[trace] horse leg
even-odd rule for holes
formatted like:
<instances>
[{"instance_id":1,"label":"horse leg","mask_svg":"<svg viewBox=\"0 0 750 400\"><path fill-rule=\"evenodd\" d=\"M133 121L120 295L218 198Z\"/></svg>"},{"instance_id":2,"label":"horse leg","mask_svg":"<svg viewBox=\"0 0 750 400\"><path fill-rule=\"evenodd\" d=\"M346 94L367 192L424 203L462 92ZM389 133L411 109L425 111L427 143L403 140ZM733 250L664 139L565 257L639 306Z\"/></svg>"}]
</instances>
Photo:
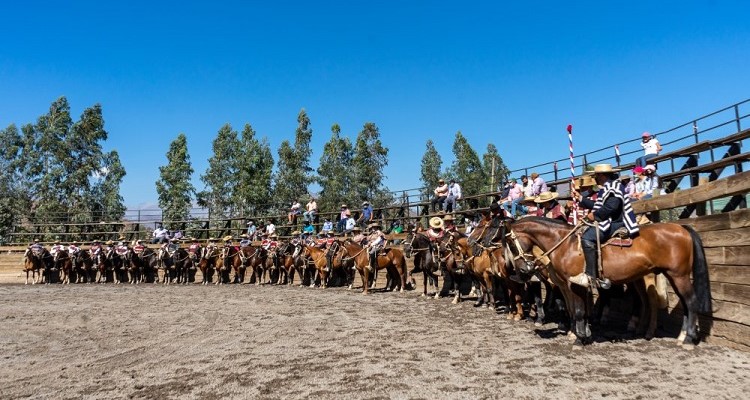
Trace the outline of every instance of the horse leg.
<instances>
[{"instance_id":1,"label":"horse leg","mask_svg":"<svg viewBox=\"0 0 750 400\"><path fill-rule=\"evenodd\" d=\"M657 318L659 307L659 302L657 284L657 279L659 279L657 275L647 275L648 278L644 278L644 282L646 283L646 296L648 304L647 310L649 314L648 326L645 332L645 337L648 341L654 337L657 326Z\"/></svg>"},{"instance_id":2,"label":"horse leg","mask_svg":"<svg viewBox=\"0 0 750 400\"><path fill-rule=\"evenodd\" d=\"M628 327L629 332L632 323L636 335L640 336L645 335L650 320L649 315L650 302L647 293L645 279L641 278L631 283L636 293L632 295L633 301L633 309L631 318ZM636 306L639 306L637 316L636 313Z\"/></svg>"},{"instance_id":3,"label":"horse leg","mask_svg":"<svg viewBox=\"0 0 750 400\"><path fill-rule=\"evenodd\" d=\"M429 278L427 270L423 270L423 292L421 296L424 297L428 296L427 295L427 290L428 278ZM431 279L430 278L430 283L432 283Z\"/></svg>"},{"instance_id":4,"label":"horse leg","mask_svg":"<svg viewBox=\"0 0 750 400\"><path fill-rule=\"evenodd\" d=\"M686 347L693 346L697 341L697 317L698 309L692 283L688 277L682 276L670 277L672 285L680 300L684 313L682 326L680 336L678 336L678 343Z\"/></svg>"}]
</instances>

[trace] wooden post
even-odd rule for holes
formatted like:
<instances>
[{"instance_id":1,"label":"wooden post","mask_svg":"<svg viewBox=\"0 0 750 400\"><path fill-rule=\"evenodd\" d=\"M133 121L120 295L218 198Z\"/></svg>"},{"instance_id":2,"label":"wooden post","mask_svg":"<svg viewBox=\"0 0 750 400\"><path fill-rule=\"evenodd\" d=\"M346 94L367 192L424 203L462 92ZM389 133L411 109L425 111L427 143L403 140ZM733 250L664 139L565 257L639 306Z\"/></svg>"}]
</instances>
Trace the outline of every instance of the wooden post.
<instances>
[{"instance_id":1,"label":"wooden post","mask_svg":"<svg viewBox=\"0 0 750 400\"><path fill-rule=\"evenodd\" d=\"M696 203L696 207L695 211L697 216L705 216L706 214L706 202L701 202L697 204ZM708 183L709 181L708 177L700 177L698 181L698 186L702 186Z\"/></svg>"}]
</instances>

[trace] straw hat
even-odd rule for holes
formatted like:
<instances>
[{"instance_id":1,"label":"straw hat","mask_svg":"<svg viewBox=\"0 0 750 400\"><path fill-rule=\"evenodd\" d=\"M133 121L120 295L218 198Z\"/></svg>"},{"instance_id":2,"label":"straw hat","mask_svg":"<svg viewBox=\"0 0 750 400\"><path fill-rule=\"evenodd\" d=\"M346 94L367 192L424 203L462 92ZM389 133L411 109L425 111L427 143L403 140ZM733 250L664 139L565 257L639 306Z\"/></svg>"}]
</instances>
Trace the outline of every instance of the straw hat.
<instances>
[{"instance_id":1,"label":"straw hat","mask_svg":"<svg viewBox=\"0 0 750 400\"><path fill-rule=\"evenodd\" d=\"M618 169L613 168L611 164L596 164L594 168L593 173L596 174L600 173L604 174L608 174L621 171Z\"/></svg>"},{"instance_id":2,"label":"straw hat","mask_svg":"<svg viewBox=\"0 0 750 400\"><path fill-rule=\"evenodd\" d=\"M208 240L210 242L216 242L217 240L217 239L213 237L209 237Z\"/></svg>"},{"instance_id":3,"label":"straw hat","mask_svg":"<svg viewBox=\"0 0 750 400\"><path fill-rule=\"evenodd\" d=\"M379 223L375 222L371 223L367 226L368 229L372 229L377 227L378 228L382 228L382 227Z\"/></svg>"},{"instance_id":4,"label":"straw hat","mask_svg":"<svg viewBox=\"0 0 750 400\"><path fill-rule=\"evenodd\" d=\"M114 244L115 243L111 240L109 240L104 244L109 245L110 245L110 246Z\"/></svg>"},{"instance_id":5,"label":"straw hat","mask_svg":"<svg viewBox=\"0 0 750 400\"><path fill-rule=\"evenodd\" d=\"M348 208L347 204L343 204L342 203L341 208Z\"/></svg>"},{"instance_id":6,"label":"straw hat","mask_svg":"<svg viewBox=\"0 0 750 400\"><path fill-rule=\"evenodd\" d=\"M361 232L361 228L357 226L355 226L352 230L352 232Z\"/></svg>"},{"instance_id":7,"label":"straw hat","mask_svg":"<svg viewBox=\"0 0 750 400\"><path fill-rule=\"evenodd\" d=\"M591 175L586 175L581 178L577 179L575 183L575 187L576 189L580 189L582 187L595 186L596 182Z\"/></svg>"},{"instance_id":8,"label":"straw hat","mask_svg":"<svg viewBox=\"0 0 750 400\"><path fill-rule=\"evenodd\" d=\"M332 230L330 230L326 232L326 236L334 236L335 234L336 233Z\"/></svg>"},{"instance_id":9,"label":"straw hat","mask_svg":"<svg viewBox=\"0 0 750 400\"><path fill-rule=\"evenodd\" d=\"M530 177L532 180L537 178L540 175L536 172L532 172L530 175Z\"/></svg>"},{"instance_id":10,"label":"straw hat","mask_svg":"<svg viewBox=\"0 0 750 400\"><path fill-rule=\"evenodd\" d=\"M234 238L230 235L226 235L228 236L223 237L222 241L226 242L228 241L232 241L233 239Z\"/></svg>"},{"instance_id":11,"label":"straw hat","mask_svg":"<svg viewBox=\"0 0 750 400\"><path fill-rule=\"evenodd\" d=\"M631 175L625 174L626 175L621 175L619 179L621 181L627 180L631 180L632 179Z\"/></svg>"},{"instance_id":12,"label":"straw hat","mask_svg":"<svg viewBox=\"0 0 750 400\"><path fill-rule=\"evenodd\" d=\"M270 235L269 238L274 239L278 238L278 235L275 233L274 233Z\"/></svg>"},{"instance_id":13,"label":"straw hat","mask_svg":"<svg viewBox=\"0 0 750 400\"><path fill-rule=\"evenodd\" d=\"M298 230L296 230L292 232L291 235L293 236L297 236L301 234L302 233Z\"/></svg>"},{"instance_id":14,"label":"straw hat","mask_svg":"<svg viewBox=\"0 0 750 400\"><path fill-rule=\"evenodd\" d=\"M444 220L438 217L432 217L429 221L429 226L434 229L442 229L444 226Z\"/></svg>"},{"instance_id":15,"label":"straw hat","mask_svg":"<svg viewBox=\"0 0 750 400\"><path fill-rule=\"evenodd\" d=\"M453 215L449 214L445 216L441 219L445 222L451 221L452 223L454 220L454 219Z\"/></svg>"},{"instance_id":16,"label":"straw hat","mask_svg":"<svg viewBox=\"0 0 750 400\"><path fill-rule=\"evenodd\" d=\"M126 238L124 236L120 235L117 240L119 241L126 240Z\"/></svg>"},{"instance_id":17,"label":"straw hat","mask_svg":"<svg viewBox=\"0 0 750 400\"><path fill-rule=\"evenodd\" d=\"M559 197L559 194L555 192L551 192L547 191L548 192L543 192L533 200L536 203L542 203L546 202L551 201Z\"/></svg>"},{"instance_id":18,"label":"straw hat","mask_svg":"<svg viewBox=\"0 0 750 400\"><path fill-rule=\"evenodd\" d=\"M533 196L527 196L529 197L524 197L524 199L520 202L523 204L530 204L534 203L536 198Z\"/></svg>"},{"instance_id":19,"label":"straw hat","mask_svg":"<svg viewBox=\"0 0 750 400\"><path fill-rule=\"evenodd\" d=\"M438 180L438 183L445 183L445 180L441 178Z\"/></svg>"}]
</instances>

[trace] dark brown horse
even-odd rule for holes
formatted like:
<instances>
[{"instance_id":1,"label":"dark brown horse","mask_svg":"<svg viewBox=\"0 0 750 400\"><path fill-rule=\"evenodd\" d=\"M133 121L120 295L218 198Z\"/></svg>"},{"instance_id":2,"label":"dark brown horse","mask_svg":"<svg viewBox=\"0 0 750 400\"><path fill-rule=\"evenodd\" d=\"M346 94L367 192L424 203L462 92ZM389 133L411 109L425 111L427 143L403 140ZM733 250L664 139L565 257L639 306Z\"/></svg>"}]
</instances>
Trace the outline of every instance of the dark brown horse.
<instances>
[{"instance_id":1,"label":"dark brown horse","mask_svg":"<svg viewBox=\"0 0 750 400\"><path fill-rule=\"evenodd\" d=\"M32 247L25 251L23 260L24 262L24 266L23 270L26 274L26 280L25 284L29 284L29 272L32 272L32 284L38 283L42 278L42 273L48 270L48 265L51 265L52 257L48 250L41 247L36 248Z\"/></svg>"},{"instance_id":2,"label":"dark brown horse","mask_svg":"<svg viewBox=\"0 0 750 400\"><path fill-rule=\"evenodd\" d=\"M707 265L700 237L691 227L668 223L640 226L640 235L634 239L631 247L608 246L602 247L602 275L616 284L632 282L652 272L664 274L672 286L686 312L678 342L690 347L698 341L697 328L698 313L711 313L711 301ZM587 319L590 311L590 290L569 283L568 278L584 271L584 261L574 229L581 229L559 221L538 217L529 217L508 224L519 240L508 242L513 252L517 267L528 272L536 267L536 258L530 252L533 245L539 246L552 261L547 266L550 277L562 290L570 313L575 322L576 344L588 343L591 334Z\"/></svg>"}]
</instances>

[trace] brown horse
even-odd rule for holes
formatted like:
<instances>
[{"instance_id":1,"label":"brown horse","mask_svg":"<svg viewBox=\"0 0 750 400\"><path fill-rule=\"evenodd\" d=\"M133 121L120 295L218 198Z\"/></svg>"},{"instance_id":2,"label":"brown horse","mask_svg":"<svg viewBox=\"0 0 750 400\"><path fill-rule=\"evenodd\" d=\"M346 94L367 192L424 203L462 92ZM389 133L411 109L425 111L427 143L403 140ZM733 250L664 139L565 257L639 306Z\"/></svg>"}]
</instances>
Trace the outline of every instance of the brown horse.
<instances>
[{"instance_id":1,"label":"brown horse","mask_svg":"<svg viewBox=\"0 0 750 400\"><path fill-rule=\"evenodd\" d=\"M690 347L698 341L697 328L698 313L711 313L711 301L707 265L700 237L691 227L668 223L641 226L639 236L634 239L631 247L606 246L601 249L603 276L618 284L632 282L652 272L664 274L672 286L686 312L678 342ZM533 244L542 249L551 260L547 267L551 279L561 288L571 316L575 321L576 344L583 344L590 340L591 334L587 319L590 308L590 290L568 282L568 278L584 271L584 260L574 230L581 229L559 221L538 217L528 217L509 224L518 240L508 242L518 255L515 259L518 268L532 273L538 258L529 253ZM694 283L690 278L692 273Z\"/></svg>"},{"instance_id":2,"label":"brown horse","mask_svg":"<svg viewBox=\"0 0 750 400\"><path fill-rule=\"evenodd\" d=\"M201 284L206 285L211 284L213 274L216 269L216 265L222 262L219 249L214 246L209 246L202 249L199 261L198 262L198 268L202 274L202 280Z\"/></svg>"},{"instance_id":3,"label":"brown horse","mask_svg":"<svg viewBox=\"0 0 750 400\"><path fill-rule=\"evenodd\" d=\"M400 249L394 248L385 248L384 251L380 251L377 257L377 270L386 269L389 276L398 275L400 279L400 292L403 292L405 288L407 275L408 271L404 254ZM350 239L346 239L342 244L347 253L347 258L354 260L354 265L359 272L363 283L363 294L368 294L370 274L368 249L364 248ZM387 284L386 289L391 289Z\"/></svg>"},{"instance_id":4,"label":"brown horse","mask_svg":"<svg viewBox=\"0 0 750 400\"><path fill-rule=\"evenodd\" d=\"M29 281L29 272L32 272L32 284L38 283L42 277L42 272L47 270L46 264L51 263L52 257L48 250L40 247L36 251L32 248L30 248L25 251L23 260L24 264L23 270L26 274L26 280L25 284L28 285Z\"/></svg>"},{"instance_id":5,"label":"brown horse","mask_svg":"<svg viewBox=\"0 0 750 400\"><path fill-rule=\"evenodd\" d=\"M55 268L62 275L61 284L70 284L70 276L73 271L73 262L67 250L59 250L55 255L53 260Z\"/></svg>"},{"instance_id":6,"label":"brown horse","mask_svg":"<svg viewBox=\"0 0 750 400\"><path fill-rule=\"evenodd\" d=\"M324 249L308 244L304 244L305 251L314 267L315 272L315 276L320 278L321 286L322 287L327 289L328 266L327 252L328 248ZM316 279L312 277L310 287L314 287Z\"/></svg>"}]
</instances>

